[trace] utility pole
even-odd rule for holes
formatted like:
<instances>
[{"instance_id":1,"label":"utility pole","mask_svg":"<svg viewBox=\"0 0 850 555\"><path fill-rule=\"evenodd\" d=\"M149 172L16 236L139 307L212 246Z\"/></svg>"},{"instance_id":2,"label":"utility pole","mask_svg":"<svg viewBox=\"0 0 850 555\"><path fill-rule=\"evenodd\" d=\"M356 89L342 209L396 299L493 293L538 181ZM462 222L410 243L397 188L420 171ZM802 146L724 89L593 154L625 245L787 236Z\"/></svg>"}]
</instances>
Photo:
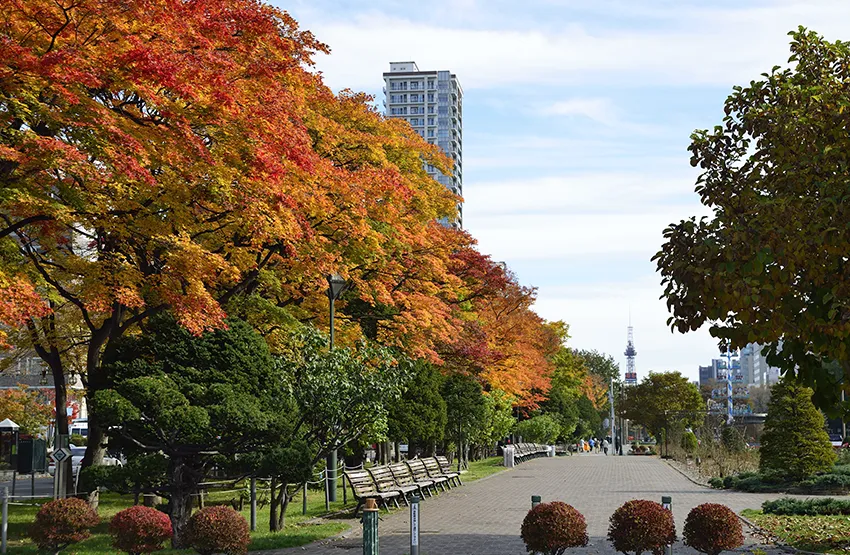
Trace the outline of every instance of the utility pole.
<instances>
[{"instance_id":1,"label":"utility pole","mask_svg":"<svg viewBox=\"0 0 850 555\"><path fill-rule=\"evenodd\" d=\"M727 425L732 425L734 421L733 408L733 401L732 374L731 349L731 339L727 343L727 349L726 353L727 357L726 382L727 386Z\"/></svg>"}]
</instances>

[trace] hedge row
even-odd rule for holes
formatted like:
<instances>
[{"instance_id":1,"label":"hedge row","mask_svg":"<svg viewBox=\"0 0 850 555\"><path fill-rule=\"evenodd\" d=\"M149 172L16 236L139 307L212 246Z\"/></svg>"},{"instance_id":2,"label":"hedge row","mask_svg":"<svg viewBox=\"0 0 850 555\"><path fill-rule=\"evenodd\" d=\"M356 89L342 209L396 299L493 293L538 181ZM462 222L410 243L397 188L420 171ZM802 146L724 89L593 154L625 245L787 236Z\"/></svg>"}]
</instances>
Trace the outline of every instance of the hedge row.
<instances>
[{"instance_id":1,"label":"hedge row","mask_svg":"<svg viewBox=\"0 0 850 555\"><path fill-rule=\"evenodd\" d=\"M832 498L812 499L801 500L797 499L784 498L773 501L767 501L763 503L762 509L765 514L788 515L806 515L810 516L823 515L850 515L850 500L836 499Z\"/></svg>"},{"instance_id":2,"label":"hedge row","mask_svg":"<svg viewBox=\"0 0 850 555\"><path fill-rule=\"evenodd\" d=\"M740 491L756 493L777 492L785 492L803 494L819 494L828 493L843 494L850 491L850 469L844 467L840 467L840 472L818 475L800 482L789 482L776 475L764 474L749 472L723 478L713 478L708 482L714 489L732 489Z\"/></svg>"}]
</instances>

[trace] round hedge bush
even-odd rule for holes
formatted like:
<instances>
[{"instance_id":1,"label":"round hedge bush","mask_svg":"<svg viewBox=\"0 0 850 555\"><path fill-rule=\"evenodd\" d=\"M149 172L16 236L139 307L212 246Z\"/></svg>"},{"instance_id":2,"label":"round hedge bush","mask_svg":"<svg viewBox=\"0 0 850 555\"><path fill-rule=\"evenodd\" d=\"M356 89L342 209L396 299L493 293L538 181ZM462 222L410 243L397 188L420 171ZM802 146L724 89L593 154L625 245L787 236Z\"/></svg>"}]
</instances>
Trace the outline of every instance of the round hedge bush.
<instances>
[{"instance_id":1,"label":"round hedge bush","mask_svg":"<svg viewBox=\"0 0 850 555\"><path fill-rule=\"evenodd\" d=\"M530 510L524 519L521 528L521 536L529 553L541 553L545 555L562 555L568 548L584 546L588 544L588 537L586 531L586 522L582 514L571 506L565 503L558 501L540 504Z\"/></svg>"},{"instance_id":2,"label":"round hedge bush","mask_svg":"<svg viewBox=\"0 0 850 555\"><path fill-rule=\"evenodd\" d=\"M744 541L742 526L736 514L728 507L720 504L706 503L698 506L691 510L686 520L683 533L685 544L703 553L710 555L716 555L723 551L735 549L743 545Z\"/></svg>"},{"instance_id":3,"label":"round hedge bush","mask_svg":"<svg viewBox=\"0 0 850 555\"><path fill-rule=\"evenodd\" d=\"M163 543L172 538L172 527L168 515L151 507L137 505L121 511L112 518L109 526L109 530L113 537L113 547L131 555L137 555L163 550Z\"/></svg>"},{"instance_id":4,"label":"round hedge bush","mask_svg":"<svg viewBox=\"0 0 850 555\"><path fill-rule=\"evenodd\" d=\"M215 553L223 553L227 555L244 555L250 542L250 536L248 523L240 514L230 507L220 506L211 506L194 513L190 519L188 527L188 537L190 546L202 555L211 555Z\"/></svg>"},{"instance_id":5,"label":"round hedge bush","mask_svg":"<svg viewBox=\"0 0 850 555\"><path fill-rule=\"evenodd\" d=\"M37 513L35 521L30 529L30 537L41 550L53 552L57 552L72 544L85 540L90 536L90 529L99 524L99 518L96 512L84 500L76 498L66 498L52 501L43 505Z\"/></svg>"},{"instance_id":6,"label":"round hedge bush","mask_svg":"<svg viewBox=\"0 0 850 555\"><path fill-rule=\"evenodd\" d=\"M672 512L664 508L658 503L647 500L633 500L627 502L616 510L610 518L608 537L617 551L624 553L634 553L638 555L648 551L658 555L662 555L666 546L676 541L675 525Z\"/></svg>"}]
</instances>

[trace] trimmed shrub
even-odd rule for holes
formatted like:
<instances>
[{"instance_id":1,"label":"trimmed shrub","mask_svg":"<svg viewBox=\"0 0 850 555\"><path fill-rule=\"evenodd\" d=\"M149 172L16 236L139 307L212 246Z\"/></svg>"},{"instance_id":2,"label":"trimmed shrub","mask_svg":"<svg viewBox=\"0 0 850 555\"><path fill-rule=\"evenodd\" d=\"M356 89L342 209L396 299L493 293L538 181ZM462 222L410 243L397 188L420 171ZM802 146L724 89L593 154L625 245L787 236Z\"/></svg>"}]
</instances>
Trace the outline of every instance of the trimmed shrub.
<instances>
[{"instance_id":1,"label":"trimmed shrub","mask_svg":"<svg viewBox=\"0 0 850 555\"><path fill-rule=\"evenodd\" d=\"M623 553L634 553L638 555L648 551L658 555L662 555L666 546L676 541L675 527L672 512L664 508L658 503L647 500L634 500L626 502L611 515L608 537L616 550Z\"/></svg>"},{"instance_id":2,"label":"trimmed shrub","mask_svg":"<svg viewBox=\"0 0 850 555\"><path fill-rule=\"evenodd\" d=\"M121 511L112 518L109 526L109 530L113 537L113 547L131 555L137 555L163 550L163 543L172 538L172 527L168 515L153 508L137 505Z\"/></svg>"},{"instance_id":3,"label":"trimmed shrub","mask_svg":"<svg viewBox=\"0 0 850 555\"><path fill-rule=\"evenodd\" d=\"M820 515L850 515L850 500L829 498L811 499L804 500L789 498L783 498L772 501L765 501L762 505L762 510L765 514L815 516Z\"/></svg>"},{"instance_id":4,"label":"trimmed shrub","mask_svg":"<svg viewBox=\"0 0 850 555\"><path fill-rule=\"evenodd\" d=\"M682 436L680 446L689 456L695 453L698 447L698 441L696 435L690 431L686 431Z\"/></svg>"},{"instance_id":5,"label":"trimmed shrub","mask_svg":"<svg viewBox=\"0 0 850 555\"><path fill-rule=\"evenodd\" d=\"M230 507L220 506L211 506L203 509L193 514L189 521L188 530L189 545L202 555L212 555L216 553L223 553L227 555L244 555L250 542L250 536L248 523L241 515Z\"/></svg>"},{"instance_id":6,"label":"trimmed shrub","mask_svg":"<svg viewBox=\"0 0 850 555\"><path fill-rule=\"evenodd\" d=\"M30 536L36 545L42 550L49 551L55 553L73 544L87 539L90 535L90 529L99 524L99 516L84 500L76 498L67 498L52 501L43 505L37 513L35 521L30 529Z\"/></svg>"},{"instance_id":7,"label":"trimmed shrub","mask_svg":"<svg viewBox=\"0 0 850 555\"><path fill-rule=\"evenodd\" d=\"M736 549L745 543L741 523L737 516L731 509L724 505L712 503L704 503L691 510L686 520L683 532L685 544L707 555L717 555L723 551Z\"/></svg>"},{"instance_id":8,"label":"trimmed shrub","mask_svg":"<svg viewBox=\"0 0 850 555\"><path fill-rule=\"evenodd\" d=\"M764 473L770 471L784 474L788 478L794 481L804 480L820 472L827 472L831 470L836 457L825 429L823 415L816 409L811 400L814 391L790 381L784 380L773 386L760 448L760 471Z\"/></svg>"},{"instance_id":9,"label":"trimmed shrub","mask_svg":"<svg viewBox=\"0 0 850 555\"><path fill-rule=\"evenodd\" d=\"M521 536L529 553L541 553L545 555L562 555L568 548L584 546L588 544L588 537L586 531L586 522L582 514L568 504L558 501L540 504L530 510L524 519L521 528Z\"/></svg>"}]
</instances>

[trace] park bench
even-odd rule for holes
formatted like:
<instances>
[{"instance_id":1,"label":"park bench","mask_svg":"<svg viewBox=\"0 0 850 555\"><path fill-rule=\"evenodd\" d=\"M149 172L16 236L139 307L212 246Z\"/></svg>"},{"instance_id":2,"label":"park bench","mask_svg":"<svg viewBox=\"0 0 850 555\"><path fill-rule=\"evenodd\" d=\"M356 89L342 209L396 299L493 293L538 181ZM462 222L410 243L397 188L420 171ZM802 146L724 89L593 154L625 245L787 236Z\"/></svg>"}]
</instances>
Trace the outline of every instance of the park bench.
<instances>
[{"instance_id":1,"label":"park bench","mask_svg":"<svg viewBox=\"0 0 850 555\"><path fill-rule=\"evenodd\" d=\"M463 485L459 473L451 471L451 466L448 460L445 456L437 456L436 459L444 475L449 476L455 480L458 485Z\"/></svg>"},{"instance_id":2,"label":"park bench","mask_svg":"<svg viewBox=\"0 0 850 555\"><path fill-rule=\"evenodd\" d=\"M547 455L549 450L548 446L540 444L526 443L514 444L514 458L516 462L524 462L529 459Z\"/></svg>"},{"instance_id":3,"label":"park bench","mask_svg":"<svg viewBox=\"0 0 850 555\"><path fill-rule=\"evenodd\" d=\"M415 481L409 467L403 462L399 462L388 465L388 467L394 478L396 485L404 490L406 495L414 491L418 491L420 499L426 496L431 497L432 495L429 488L434 486L433 480L427 480L420 483Z\"/></svg>"},{"instance_id":4,"label":"park bench","mask_svg":"<svg viewBox=\"0 0 850 555\"><path fill-rule=\"evenodd\" d=\"M389 510L387 503L391 500L398 506L397 498L402 493L399 491L380 491L368 470L346 470L344 474L350 485L357 501L357 505L355 509L355 516L366 500L371 498L376 500L379 504L383 504L385 509Z\"/></svg>"},{"instance_id":5,"label":"park bench","mask_svg":"<svg viewBox=\"0 0 850 555\"><path fill-rule=\"evenodd\" d=\"M430 475L425 464L422 459L411 459L406 461L406 462L416 482L432 480L435 485L435 492L437 487L444 491L446 490L447 477L441 475L435 476Z\"/></svg>"},{"instance_id":6,"label":"park bench","mask_svg":"<svg viewBox=\"0 0 850 555\"><path fill-rule=\"evenodd\" d=\"M452 473L448 474L443 471L436 458L433 457L423 458L422 460L425 465L429 475L433 478L445 478L447 487L451 488L455 486L454 479L457 477L458 473Z\"/></svg>"},{"instance_id":7,"label":"park bench","mask_svg":"<svg viewBox=\"0 0 850 555\"><path fill-rule=\"evenodd\" d=\"M410 485L400 486L396 481L394 475L389 467L383 465L369 468L368 471L372 477L378 491L384 493L397 492L405 504L408 504L408 494L418 490L418 486ZM397 501L394 497L394 501L398 507Z\"/></svg>"}]
</instances>

